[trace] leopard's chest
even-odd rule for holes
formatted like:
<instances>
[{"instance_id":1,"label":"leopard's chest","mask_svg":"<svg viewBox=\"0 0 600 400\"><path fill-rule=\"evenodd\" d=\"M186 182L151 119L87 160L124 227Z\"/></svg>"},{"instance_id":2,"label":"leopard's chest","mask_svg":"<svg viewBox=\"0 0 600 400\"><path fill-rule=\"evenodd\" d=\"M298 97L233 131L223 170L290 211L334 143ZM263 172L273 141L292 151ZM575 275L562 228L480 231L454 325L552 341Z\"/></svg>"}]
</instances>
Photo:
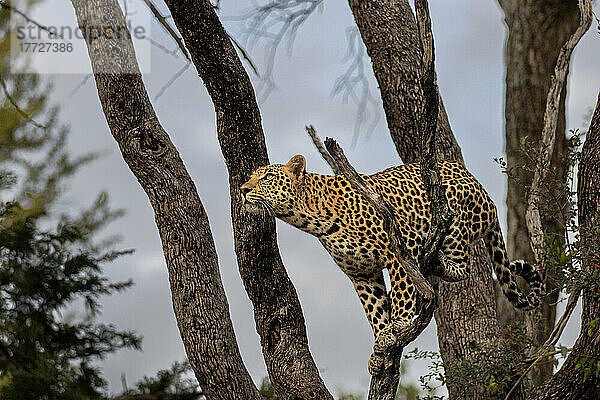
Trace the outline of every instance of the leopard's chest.
<instances>
[{"instance_id":1,"label":"leopard's chest","mask_svg":"<svg viewBox=\"0 0 600 400\"><path fill-rule=\"evenodd\" d=\"M372 235L364 234L355 230L345 231L342 230L336 234L328 237L320 238L320 241L339 267L348 275L364 272L370 273L377 270L381 270L384 266L385 256L388 252L388 246L387 237L382 241L380 235L370 234Z\"/></svg>"}]
</instances>

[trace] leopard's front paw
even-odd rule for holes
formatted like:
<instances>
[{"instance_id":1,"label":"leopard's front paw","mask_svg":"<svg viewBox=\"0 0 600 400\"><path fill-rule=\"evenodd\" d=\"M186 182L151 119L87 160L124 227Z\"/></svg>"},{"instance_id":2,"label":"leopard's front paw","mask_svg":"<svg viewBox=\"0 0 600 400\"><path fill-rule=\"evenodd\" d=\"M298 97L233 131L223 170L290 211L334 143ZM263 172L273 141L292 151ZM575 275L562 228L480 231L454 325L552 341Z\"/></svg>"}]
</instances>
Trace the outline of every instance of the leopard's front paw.
<instances>
[{"instance_id":1,"label":"leopard's front paw","mask_svg":"<svg viewBox=\"0 0 600 400\"><path fill-rule=\"evenodd\" d=\"M369 374L373 376L379 375L383 370L384 365L384 361L383 354L380 354L373 352L369 358L368 367Z\"/></svg>"},{"instance_id":2,"label":"leopard's front paw","mask_svg":"<svg viewBox=\"0 0 600 400\"><path fill-rule=\"evenodd\" d=\"M382 372L384 365L384 355L396 342L396 337L393 331L392 324L387 324L389 325L379 333L375 339L373 352L370 357L368 365L369 373L373 376L377 375Z\"/></svg>"},{"instance_id":3,"label":"leopard's front paw","mask_svg":"<svg viewBox=\"0 0 600 400\"><path fill-rule=\"evenodd\" d=\"M393 328L392 324L388 324L383 330L379 332L379 333L375 339L374 346L374 353L383 353L396 344L396 337Z\"/></svg>"}]
</instances>

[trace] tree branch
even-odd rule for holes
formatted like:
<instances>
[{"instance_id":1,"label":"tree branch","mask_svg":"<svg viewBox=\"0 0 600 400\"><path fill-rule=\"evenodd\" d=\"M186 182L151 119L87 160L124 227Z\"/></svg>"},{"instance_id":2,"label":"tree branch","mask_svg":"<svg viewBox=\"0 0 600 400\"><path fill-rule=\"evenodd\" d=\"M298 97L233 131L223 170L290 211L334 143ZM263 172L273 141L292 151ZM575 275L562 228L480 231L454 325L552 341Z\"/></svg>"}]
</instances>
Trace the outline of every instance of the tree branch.
<instances>
[{"instance_id":1,"label":"tree branch","mask_svg":"<svg viewBox=\"0 0 600 400\"><path fill-rule=\"evenodd\" d=\"M304 317L295 289L286 272L277 245L274 219L250 214L243 209L240 187L259 166L269 164L259 110L251 83L230 40L209 0L166 0L167 4L178 30L182 35L198 73L204 82L215 107L219 143L228 168L235 247L241 277L254 308L254 316L268 372L276 393L282 400L299 398L306 399L332 399L321 378L309 350Z\"/></svg>"},{"instance_id":2,"label":"tree branch","mask_svg":"<svg viewBox=\"0 0 600 400\"><path fill-rule=\"evenodd\" d=\"M580 18L580 23L578 27L561 49L556 64L549 92L548 91L542 134L542 141L539 152L540 156L539 161L535 169L527 205L527 210L525 215L532 248L538 263L543 263L543 250L544 236L540 213L538 207L542 185L549 167L556 135L556 129L559 116L559 104L562 90L567 75L571 54L581 38L589 28L592 22L592 9L591 0L579 0Z\"/></svg>"},{"instance_id":3,"label":"tree branch","mask_svg":"<svg viewBox=\"0 0 600 400\"><path fill-rule=\"evenodd\" d=\"M422 67L423 59L418 28L408 0L348 0L349 4L372 62L373 68L380 90L390 134L400 156L405 163L422 161L421 139L418 132L425 101L422 83ZM478 354L471 343L491 343L497 338L499 331L488 252L481 241L472 246L470 275L465 281L450 283L439 281L438 303L435 313L440 352L446 365L450 367L462 361L476 358ZM435 138L435 151L439 159L463 162L460 148L452 133L441 99L438 97L440 103ZM453 399L469 400L486 398L488 391L486 382L467 387L448 381L448 390Z\"/></svg>"},{"instance_id":4,"label":"tree branch","mask_svg":"<svg viewBox=\"0 0 600 400\"><path fill-rule=\"evenodd\" d=\"M399 332L394 332L397 340L395 346L384 355L384 371L376 376L372 377L369 394L369 399L393 400L395 396L399 380L399 366L403 348L412 341L424 330L431 320L435 303L435 294L430 284L423 276L419 270L417 264L400 239L402 237L394 213L392 206L388 203L365 182L348 161L339 145L332 138L326 138L325 145L338 168L357 192L364 197L367 202L373 206L376 212L383 220L384 230L389 238L392 252L397 255L399 261L417 290L424 299L424 306L415 320Z\"/></svg>"},{"instance_id":5,"label":"tree branch","mask_svg":"<svg viewBox=\"0 0 600 400\"><path fill-rule=\"evenodd\" d=\"M41 129L47 129L47 127L41 124L36 121L28 114L23 110L20 107L10 93L2 74L0 74L0 84L6 97L11 104L20 115L29 123L34 126Z\"/></svg>"},{"instance_id":6,"label":"tree branch","mask_svg":"<svg viewBox=\"0 0 600 400\"><path fill-rule=\"evenodd\" d=\"M423 50L422 56L423 66L421 81L425 103L425 107L420 120L418 132L421 146L421 177L431 203L431 226L424 244L420 262L421 268L428 273L438 264L446 264L443 254L439 251L443 241L448 234L450 226L454 220L455 214L450 208L444 191L441 182L435 145L439 110L439 98L436 81L434 41L432 31L427 0L415 0L415 7L421 46Z\"/></svg>"},{"instance_id":7,"label":"tree branch","mask_svg":"<svg viewBox=\"0 0 600 400\"><path fill-rule=\"evenodd\" d=\"M242 362L229 314L227 301L220 278L216 251L207 217L194 184L168 135L158 121L143 83L132 44L121 9L115 0L72 0L79 26L83 32L101 27L103 34L97 37L85 36L100 100L111 132L118 144L124 159L146 193L154 210L156 223L161 239L169 276L175 314L187 355L200 385L209 399L261 399L260 395Z\"/></svg>"}]
</instances>

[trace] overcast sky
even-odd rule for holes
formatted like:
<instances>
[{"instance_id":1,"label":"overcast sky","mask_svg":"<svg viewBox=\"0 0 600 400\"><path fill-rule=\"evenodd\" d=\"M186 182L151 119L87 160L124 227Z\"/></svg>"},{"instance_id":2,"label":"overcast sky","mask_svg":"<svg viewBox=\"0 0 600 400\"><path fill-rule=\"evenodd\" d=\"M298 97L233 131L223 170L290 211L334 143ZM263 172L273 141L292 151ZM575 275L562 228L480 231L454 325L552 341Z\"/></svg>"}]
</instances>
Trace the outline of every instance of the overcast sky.
<instances>
[{"instance_id":1,"label":"overcast sky","mask_svg":"<svg viewBox=\"0 0 600 400\"><path fill-rule=\"evenodd\" d=\"M173 314L168 279L161 246L148 199L122 159L103 116L93 78L74 91L86 77L85 73L47 74L54 82L53 100L61 104L61 120L71 125L70 147L74 154L101 150L105 156L78 174L63 204L74 208L92 201L99 190L108 190L113 206L125 208L128 214L108 228L106 234L119 233L123 238L122 247L136 249L136 253L107 266L107 273L113 280L133 279L137 286L123 294L104 299L102 320L144 335L143 352L122 351L107 358L102 364L112 390L121 390L120 375L125 373L130 384L185 357ZM371 89L376 96L380 121L370 136L362 134L355 148L351 148L357 106L330 96L335 81L347 68L343 61L347 48L346 31L354 22L346 2L329 0L300 28L290 56L283 48L276 60L273 76L278 88L260 105L270 161L284 164L294 154L305 154L309 172L330 173L304 132L304 125L313 123L321 137L332 136L340 142L353 165L363 173L375 172L400 163L387 129L375 81L371 79ZM460 144L468 168L480 180L498 206L504 230L506 182L493 158L503 155L504 44L506 31L501 12L495 0L431 2L439 86L455 136ZM240 349L246 365L257 383L266 375L249 301L241 283L233 250L227 172L216 138L215 118L212 103L194 68L189 68L159 99L153 99L163 86L185 63L184 59L138 43L138 49L150 63L144 63L144 80L160 120L178 148L206 208L219 255L220 268ZM372 348L372 334L350 281L341 272L315 238L278 221L278 240L285 265L297 290L306 319L311 351L329 389L367 390L368 384L367 361ZM588 109L594 105L600 84L598 60L600 41L594 24L574 53L569 83L567 128L582 128ZM76 24L73 10L68 0L55 0L37 8L33 16L43 24ZM145 12L142 1L130 0L130 8L136 12L139 23L150 25L152 39L172 49L174 44ZM434 322L410 347L438 350ZM251 2L222 0L221 16L240 15ZM408 372L413 382L426 371L424 364L412 362ZM230 20L224 24L231 34L241 38L240 23ZM571 344L579 326L577 320L569 326L564 344ZM251 51L260 71L265 68L260 45ZM73 70L91 71L87 59ZM58 68L72 68L63 61L57 58Z\"/></svg>"}]
</instances>

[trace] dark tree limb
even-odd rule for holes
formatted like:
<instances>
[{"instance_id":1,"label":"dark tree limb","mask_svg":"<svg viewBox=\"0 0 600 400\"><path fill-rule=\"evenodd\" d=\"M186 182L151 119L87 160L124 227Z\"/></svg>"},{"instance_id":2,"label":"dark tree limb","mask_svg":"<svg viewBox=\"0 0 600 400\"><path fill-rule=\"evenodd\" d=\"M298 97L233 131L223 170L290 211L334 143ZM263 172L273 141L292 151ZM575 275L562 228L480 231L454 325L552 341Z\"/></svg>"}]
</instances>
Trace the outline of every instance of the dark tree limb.
<instances>
[{"instance_id":1,"label":"dark tree limb","mask_svg":"<svg viewBox=\"0 0 600 400\"><path fill-rule=\"evenodd\" d=\"M261 399L260 395L242 362L229 314L227 300L221 283L216 252L207 216L197 193L196 188L171 140L158 121L143 83L132 44L121 9L115 0L72 0L78 23L83 32L89 32L89 28L102 29L102 34L97 37L86 35L86 41L99 96L109 128L120 149L124 159L146 193L153 208L168 270L175 315L188 358L201 387L208 399Z\"/></svg>"},{"instance_id":2,"label":"dark tree limb","mask_svg":"<svg viewBox=\"0 0 600 400\"><path fill-rule=\"evenodd\" d=\"M242 207L240 187L257 167L269 164L259 112L253 88L229 38L209 0L166 0L167 6L191 56L193 62L206 87L215 107L218 137L228 170L231 199L231 208L236 252L240 274L254 308L254 316L268 372L276 393L280 399L332 399L323 382L309 350L304 318L296 292L284 268L276 241L275 222L273 218L253 215L244 211Z\"/></svg>"},{"instance_id":3,"label":"dark tree limb","mask_svg":"<svg viewBox=\"0 0 600 400\"><path fill-rule=\"evenodd\" d=\"M414 340L428 325L432 317L435 303L435 294L433 288L421 273L417 264L400 239L402 237L394 213L393 207L388 203L368 185L350 164L338 144L332 138L327 138L324 145L333 159L337 167L350 183L352 187L366 199L374 208L377 214L382 217L384 230L388 235L392 252L397 255L400 263L405 270L416 289L424 299L424 305L416 319L404 329L394 333L397 340L396 345L384 355L384 370L376 376L372 377L369 393L369 399L394 400L399 381L399 372L402 350L406 345Z\"/></svg>"},{"instance_id":4,"label":"dark tree limb","mask_svg":"<svg viewBox=\"0 0 600 400\"><path fill-rule=\"evenodd\" d=\"M437 89L435 67L435 49L427 0L415 0L415 8L422 52L423 70L421 80L425 106L419 124L419 134L421 154L420 169L422 180L431 203L431 226L424 244L420 262L422 270L426 272L431 272L433 268L440 267L433 264L446 264L443 254L435 249L441 248L442 242L449 232L449 228L453 221L455 214L450 208L441 182L438 164L438 159L435 146L439 111L439 97Z\"/></svg>"}]
</instances>

